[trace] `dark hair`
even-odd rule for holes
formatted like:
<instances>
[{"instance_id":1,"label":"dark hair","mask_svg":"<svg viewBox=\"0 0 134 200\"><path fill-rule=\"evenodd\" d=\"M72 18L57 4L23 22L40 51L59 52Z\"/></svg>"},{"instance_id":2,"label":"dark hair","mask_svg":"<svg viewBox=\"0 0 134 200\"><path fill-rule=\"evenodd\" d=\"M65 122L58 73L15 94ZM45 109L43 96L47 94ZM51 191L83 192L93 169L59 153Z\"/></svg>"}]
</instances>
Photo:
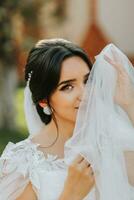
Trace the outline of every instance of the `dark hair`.
<instances>
[{"instance_id":1,"label":"dark hair","mask_svg":"<svg viewBox=\"0 0 134 200\"><path fill-rule=\"evenodd\" d=\"M44 114L43 109L39 104L39 101L45 99L47 102L51 110L51 107L49 101L51 94L53 93L57 86L59 82L61 70L62 61L69 57L75 56L79 56L80 57L86 62L90 69L92 68L92 64L83 49L82 49L76 45L66 40L62 39L49 39L47 40L42 40L37 43L34 48L32 48L29 54L25 68L25 79L27 83L29 76L29 74L32 72L31 78L29 82L29 86L32 93L32 98L35 105L38 113L42 121L46 124L48 124L51 120L52 116Z\"/></svg>"}]
</instances>

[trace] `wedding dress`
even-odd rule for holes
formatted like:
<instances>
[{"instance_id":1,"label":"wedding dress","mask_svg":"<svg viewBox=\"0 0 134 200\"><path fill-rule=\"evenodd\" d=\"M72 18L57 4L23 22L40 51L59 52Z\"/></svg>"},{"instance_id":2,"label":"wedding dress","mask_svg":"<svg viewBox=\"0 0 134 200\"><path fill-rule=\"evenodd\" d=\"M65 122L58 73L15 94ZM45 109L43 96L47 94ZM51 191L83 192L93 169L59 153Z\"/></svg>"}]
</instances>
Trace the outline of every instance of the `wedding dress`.
<instances>
[{"instance_id":1,"label":"wedding dress","mask_svg":"<svg viewBox=\"0 0 134 200\"><path fill-rule=\"evenodd\" d=\"M38 150L39 145L32 142L31 138L28 138L16 144L10 142L6 147L0 160L0 200L14 200L22 193L26 186L30 181L37 196L37 200L58 200L59 197L63 189L64 183L67 176L67 172L68 166L65 162L64 158L59 158L55 155L49 155L51 154L44 155L42 151ZM92 191L89 196L88 200L94 200L93 195L94 197L94 192Z\"/></svg>"},{"instance_id":2,"label":"wedding dress","mask_svg":"<svg viewBox=\"0 0 134 200\"><path fill-rule=\"evenodd\" d=\"M123 65L134 84L134 70L131 64L125 55L116 47L112 43L103 49L101 53L97 56L89 77L78 113L75 127L73 135L65 144L64 153L65 157L62 159L55 155L48 154L44 155L39 149L39 144L33 143L31 139L35 132L42 126L40 121L35 119L30 118L30 112L33 114L28 107L27 119L30 136L29 138L16 144L10 142L6 147L0 159L0 200L15 200L23 191L30 181L37 196L38 200L58 200L59 197L63 189L68 172L68 167L77 154L81 154L90 162L93 169L96 183L94 187L84 199L85 200L134 200L134 152L134 128L126 113L119 106L114 103L113 99L117 76L114 68L104 60L104 54L106 54L112 58L113 58L113 51L116 52L117 60ZM36 122L39 122L36 128Z\"/></svg>"}]
</instances>

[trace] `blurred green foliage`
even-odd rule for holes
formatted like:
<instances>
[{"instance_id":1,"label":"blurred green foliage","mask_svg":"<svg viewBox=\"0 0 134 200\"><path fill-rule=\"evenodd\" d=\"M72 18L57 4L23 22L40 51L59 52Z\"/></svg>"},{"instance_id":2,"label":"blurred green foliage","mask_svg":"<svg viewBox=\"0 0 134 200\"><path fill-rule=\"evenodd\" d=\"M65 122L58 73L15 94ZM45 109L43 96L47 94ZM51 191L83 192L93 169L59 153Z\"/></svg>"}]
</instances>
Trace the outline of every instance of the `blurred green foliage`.
<instances>
[{"instance_id":1,"label":"blurred green foliage","mask_svg":"<svg viewBox=\"0 0 134 200\"><path fill-rule=\"evenodd\" d=\"M5 1L0 1L0 25L1 29L0 34L0 42L1 46L0 51L1 58L3 63L12 64L10 63L16 64L17 60L18 50L18 48L23 49L28 46L29 48L29 42L30 44L30 48L33 44L33 42L38 38L34 38L32 34L30 33L24 36L26 41L24 45L23 47L23 42L19 48L17 42L16 44L16 39L14 34L14 30L12 22L12 20L15 15L15 14L19 14L23 19L23 21L25 25L26 26L37 27L35 26L39 23L38 20L39 11L44 2L43 0L21 0L23 1L17 0L3 0ZM27 41L28 44L26 44ZM29 39L30 37L30 41Z\"/></svg>"},{"instance_id":2,"label":"blurred green foliage","mask_svg":"<svg viewBox=\"0 0 134 200\"><path fill-rule=\"evenodd\" d=\"M23 105L24 100L23 93L24 89L22 88L18 88L16 92L15 104L16 106L16 120L17 126L16 130L11 131L5 130L0 130L0 154L1 154L7 143L10 141L15 143L24 139L28 136L28 131L26 125L26 121L25 121Z\"/></svg>"}]
</instances>

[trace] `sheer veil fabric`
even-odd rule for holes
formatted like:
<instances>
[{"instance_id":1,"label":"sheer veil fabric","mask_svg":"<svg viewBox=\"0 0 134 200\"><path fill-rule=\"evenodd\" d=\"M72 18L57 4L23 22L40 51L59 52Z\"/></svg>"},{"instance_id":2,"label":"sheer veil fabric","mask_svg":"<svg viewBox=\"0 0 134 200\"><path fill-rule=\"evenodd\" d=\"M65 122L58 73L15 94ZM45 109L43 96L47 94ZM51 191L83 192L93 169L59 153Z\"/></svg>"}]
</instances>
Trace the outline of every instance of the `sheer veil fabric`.
<instances>
[{"instance_id":1,"label":"sheer veil fabric","mask_svg":"<svg viewBox=\"0 0 134 200\"><path fill-rule=\"evenodd\" d=\"M130 200L134 199L134 189L129 180L127 165L129 167L129 160L125 158L125 152L134 151L134 128L127 115L121 107L114 102L114 95L117 77L117 72L104 58L104 54L108 55L112 59L114 59L113 52L116 54L116 58L122 65L128 73L134 85L134 68L126 56L113 44L109 44L103 49L101 53L97 56L86 85L85 92L78 112L75 129L73 135L65 144L65 162L68 164L79 154L83 155L91 164L94 171L96 186L95 184L96 192L96 196L94 200ZM25 114L31 138L40 130L43 125L32 102L31 95L28 85L25 90Z\"/></svg>"},{"instance_id":2,"label":"sheer veil fabric","mask_svg":"<svg viewBox=\"0 0 134 200\"><path fill-rule=\"evenodd\" d=\"M29 133L29 137L34 137L34 135L40 131L44 124L41 120L38 114L35 106L32 99L32 94L29 87L29 83L27 83L27 84L24 91L24 107L25 117Z\"/></svg>"},{"instance_id":3,"label":"sheer veil fabric","mask_svg":"<svg viewBox=\"0 0 134 200\"><path fill-rule=\"evenodd\" d=\"M112 59L114 59L114 55L116 55L116 60L124 67L133 83L134 85L134 69L132 65L126 56L113 44L108 44L96 58L94 65L86 85L85 93L82 100L78 113L76 124L73 135L71 139L66 142L65 148L66 162L70 163L77 153L83 155L91 164L94 171L95 178L96 184L96 200L130 200L134 199L134 191L133 187L129 181L127 165L128 167L130 163L125 163L130 160L125 158L125 152L134 151L134 128L132 124L127 115L121 107L115 103L114 98L117 77L117 73L115 69L108 62L104 60L104 53Z\"/></svg>"}]
</instances>

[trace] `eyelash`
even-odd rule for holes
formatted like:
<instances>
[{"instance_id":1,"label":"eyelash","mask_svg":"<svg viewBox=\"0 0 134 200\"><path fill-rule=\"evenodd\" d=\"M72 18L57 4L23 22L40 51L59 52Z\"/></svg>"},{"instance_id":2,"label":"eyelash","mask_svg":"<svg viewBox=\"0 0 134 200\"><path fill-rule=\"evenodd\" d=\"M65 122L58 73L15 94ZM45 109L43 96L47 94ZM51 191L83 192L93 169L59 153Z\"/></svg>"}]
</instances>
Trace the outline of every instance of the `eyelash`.
<instances>
[{"instance_id":1,"label":"eyelash","mask_svg":"<svg viewBox=\"0 0 134 200\"><path fill-rule=\"evenodd\" d=\"M64 86L60 89L61 91L70 90L69 87L71 86L72 87L71 90L75 87L70 84L68 84ZM88 79L87 77L84 81L84 83L85 85Z\"/></svg>"}]
</instances>

